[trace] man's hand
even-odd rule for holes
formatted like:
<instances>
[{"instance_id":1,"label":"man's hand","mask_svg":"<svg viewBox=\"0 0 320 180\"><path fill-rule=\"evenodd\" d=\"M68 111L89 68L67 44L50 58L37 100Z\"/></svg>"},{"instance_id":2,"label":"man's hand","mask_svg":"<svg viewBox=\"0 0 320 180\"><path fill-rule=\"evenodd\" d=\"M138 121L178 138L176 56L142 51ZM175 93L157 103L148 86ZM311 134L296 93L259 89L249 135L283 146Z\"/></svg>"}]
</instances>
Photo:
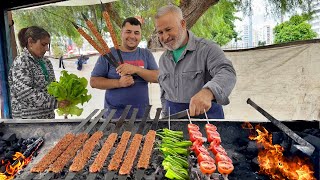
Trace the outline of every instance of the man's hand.
<instances>
[{"instance_id":1,"label":"man's hand","mask_svg":"<svg viewBox=\"0 0 320 180\"><path fill-rule=\"evenodd\" d=\"M119 65L116 70L119 75L121 76L130 75L134 74L138 72L140 67L125 63L120 65Z\"/></svg>"},{"instance_id":2,"label":"man's hand","mask_svg":"<svg viewBox=\"0 0 320 180\"><path fill-rule=\"evenodd\" d=\"M191 116L197 116L204 113L204 110L207 111L210 109L212 104L211 104L214 97L213 93L208 89L206 88L201 90L191 98L189 107L190 115Z\"/></svg>"},{"instance_id":3,"label":"man's hand","mask_svg":"<svg viewBox=\"0 0 320 180\"><path fill-rule=\"evenodd\" d=\"M128 87L134 84L134 81L132 76L128 75L124 76L121 76L119 80L119 84L120 88L124 87Z\"/></svg>"}]
</instances>

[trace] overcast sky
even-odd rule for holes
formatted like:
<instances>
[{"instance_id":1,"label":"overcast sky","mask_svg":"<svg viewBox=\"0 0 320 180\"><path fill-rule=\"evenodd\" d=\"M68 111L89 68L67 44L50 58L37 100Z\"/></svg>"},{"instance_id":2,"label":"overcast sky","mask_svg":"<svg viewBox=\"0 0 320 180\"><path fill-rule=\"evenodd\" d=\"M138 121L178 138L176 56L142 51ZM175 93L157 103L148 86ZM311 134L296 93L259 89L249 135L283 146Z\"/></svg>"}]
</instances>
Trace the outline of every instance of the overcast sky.
<instances>
[{"instance_id":1,"label":"overcast sky","mask_svg":"<svg viewBox=\"0 0 320 180\"><path fill-rule=\"evenodd\" d=\"M277 25L277 21L272 17L268 16L266 16L265 4L265 0L252 0L253 17L252 18L253 24L252 22L253 29L255 29L257 30L261 28L265 25L271 25L271 27L273 27ZM248 26L249 19L246 15L246 17L243 17L243 13L241 12L237 13L236 15L244 20L240 21L237 20L235 23L236 27L236 29L241 31L243 29L243 25L247 24ZM278 20L279 22L281 21L279 20Z\"/></svg>"}]
</instances>

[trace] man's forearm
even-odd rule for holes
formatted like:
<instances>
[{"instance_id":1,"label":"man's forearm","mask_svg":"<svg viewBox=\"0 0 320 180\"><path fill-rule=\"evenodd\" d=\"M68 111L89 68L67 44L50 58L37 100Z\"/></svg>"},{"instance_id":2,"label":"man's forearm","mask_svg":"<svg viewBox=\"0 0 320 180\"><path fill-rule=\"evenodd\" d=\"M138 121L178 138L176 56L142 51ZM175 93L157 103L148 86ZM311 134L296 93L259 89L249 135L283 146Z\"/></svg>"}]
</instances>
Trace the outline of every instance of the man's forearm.
<instances>
[{"instance_id":1,"label":"man's forearm","mask_svg":"<svg viewBox=\"0 0 320 180\"><path fill-rule=\"evenodd\" d=\"M137 75L138 75L146 81L148 82L157 83L158 81L158 77L159 71L157 70L150 70L142 68L140 68L138 72L137 70Z\"/></svg>"},{"instance_id":2,"label":"man's forearm","mask_svg":"<svg viewBox=\"0 0 320 180\"><path fill-rule=\"evenodd\" d=\"M120 88L120 86L119 79L110 79L102 77L91 77L90 80L90 85L92 88L103 89L101 90L110 89Z\"/></svg>"}]
</instances>

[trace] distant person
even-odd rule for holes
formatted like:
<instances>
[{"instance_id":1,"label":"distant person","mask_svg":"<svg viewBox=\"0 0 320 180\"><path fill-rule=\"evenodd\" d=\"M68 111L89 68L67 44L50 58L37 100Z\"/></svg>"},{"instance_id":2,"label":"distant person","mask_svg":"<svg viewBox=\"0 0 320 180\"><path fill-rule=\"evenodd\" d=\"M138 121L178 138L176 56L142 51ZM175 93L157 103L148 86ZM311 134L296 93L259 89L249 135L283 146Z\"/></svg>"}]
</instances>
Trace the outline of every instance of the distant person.
<instances>
[{"instance_id":1,"label":"distant person","mask_svg":"<svg viewBox=\"0 0 320 180\"><path fill-rule=\"evenodd\" d=\"M44 55L49 48L50 40L50 35L47 31L40 27L32 26L20 30L18 34L19 42L22 48L21 52L14 61L10 69L8 79L10 88L12 116L13 118L32 119L52 119L56 117L54 111L57 107L57 100L47 92L47 86L53 81L55 81L55 77L53 67L49 59L45 58ZM69 102L63 101L59 103L60 107L67 106Z\"/></svg>"},{"instance_id":2,"label":"distant person","mask_svg":"<svg viewBox=\"0 0 320 180\"><path fill-rule=\"evenodd\" d=\"M236 73L232 65L231 61L226 58L224 53L219 46L215 43L195 36L191 31L187 30L187 26L186 21L183 17L181 9L173 5L169 5L158 9L155 19L156 32L161 43L166 50L162 55L159 61L159 82L161 89L162 102L166 113L170 106L170 115L189 108L190 116L196 116L203 115L199 118L204 118L203 114L205 110L209 118L214 118L219 119L224 118L224 113L221 105L225 105L229 104L229 96L235 85L236 81Z\"/></svg>"},{"instance_id":3,"label":"distant person","mask_svg":"<svg viewBox=\"0 0 320 180\"><path fill-rule=\"evenodd\" d=\"M87 59L88 61L89 57L84 55L81 55L78 59L76 63L77 64L77 68L80 72L82 70L83 66L83 64L87 64Z\"/></svg>"},{"instance_id":4,"label":"distant person","mask_svg":"<svg viewBox=\"0 0 320 180\"><path fill-rule=\"evenodd\" d=\"M59 68L61 68L65 69L64 62L63 61L63 57L62 55L59 59Z\"/></svg>"},{"instance_id":5,"label":"distant person","mask_svg":"<svg viewBox=\"0 0 320 180\"><path fill-rule=\"evenodd\" d=\"M131 17L124 20L121 30L121 38L122 42L120 48L124 63L120 65L117 69L108 63L108 61L102 56L100 56L91 74L90 83L91 87L106 90L105 95L104 107L110 109L117 109L116 117L120 116L126 105L133 105L128 115L130 116L133 108L139 108L139 111L136 117L141 118L144 112L145 108L149 103L148 82L157 82L158 72L158 67L152 54L148 49L141 48L137 47L141 40L141 25L140 21L133 17ZM113 55L118 61L120 60L114 47L110 49Z\"/></svg>"}]
</instances>

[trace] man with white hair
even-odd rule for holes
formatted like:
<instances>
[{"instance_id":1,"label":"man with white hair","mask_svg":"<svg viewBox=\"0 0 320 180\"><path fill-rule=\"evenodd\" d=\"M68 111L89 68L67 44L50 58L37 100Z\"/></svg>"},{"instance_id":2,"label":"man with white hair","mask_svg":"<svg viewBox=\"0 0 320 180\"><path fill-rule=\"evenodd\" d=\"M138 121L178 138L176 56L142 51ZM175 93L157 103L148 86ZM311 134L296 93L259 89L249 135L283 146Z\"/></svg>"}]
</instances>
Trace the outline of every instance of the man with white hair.
<instances>
[{"instance_id":1,"label":"man with white hair","mask_svg":"<svg viewBox=\"0 0 320 180\"><path fill-rule=\"evenodd\" d=\"M155 19L156 32L163 47L167 49L162 55L159 61L159 75L158 79L161 89L161 99L166 113L170 107L170 115L189 108L190 116L197 116L202 119L205 110L209 118L224 119L224 113L221 105L225 105L229 104L229 96L236 83L236 73L230 60L225 57L224 53L216 43L194 36L192 32L187 29L186 21L183 19L182 10L178 7L173 5L169 5L158 9Z\"/></svg>"}]
</instances>

